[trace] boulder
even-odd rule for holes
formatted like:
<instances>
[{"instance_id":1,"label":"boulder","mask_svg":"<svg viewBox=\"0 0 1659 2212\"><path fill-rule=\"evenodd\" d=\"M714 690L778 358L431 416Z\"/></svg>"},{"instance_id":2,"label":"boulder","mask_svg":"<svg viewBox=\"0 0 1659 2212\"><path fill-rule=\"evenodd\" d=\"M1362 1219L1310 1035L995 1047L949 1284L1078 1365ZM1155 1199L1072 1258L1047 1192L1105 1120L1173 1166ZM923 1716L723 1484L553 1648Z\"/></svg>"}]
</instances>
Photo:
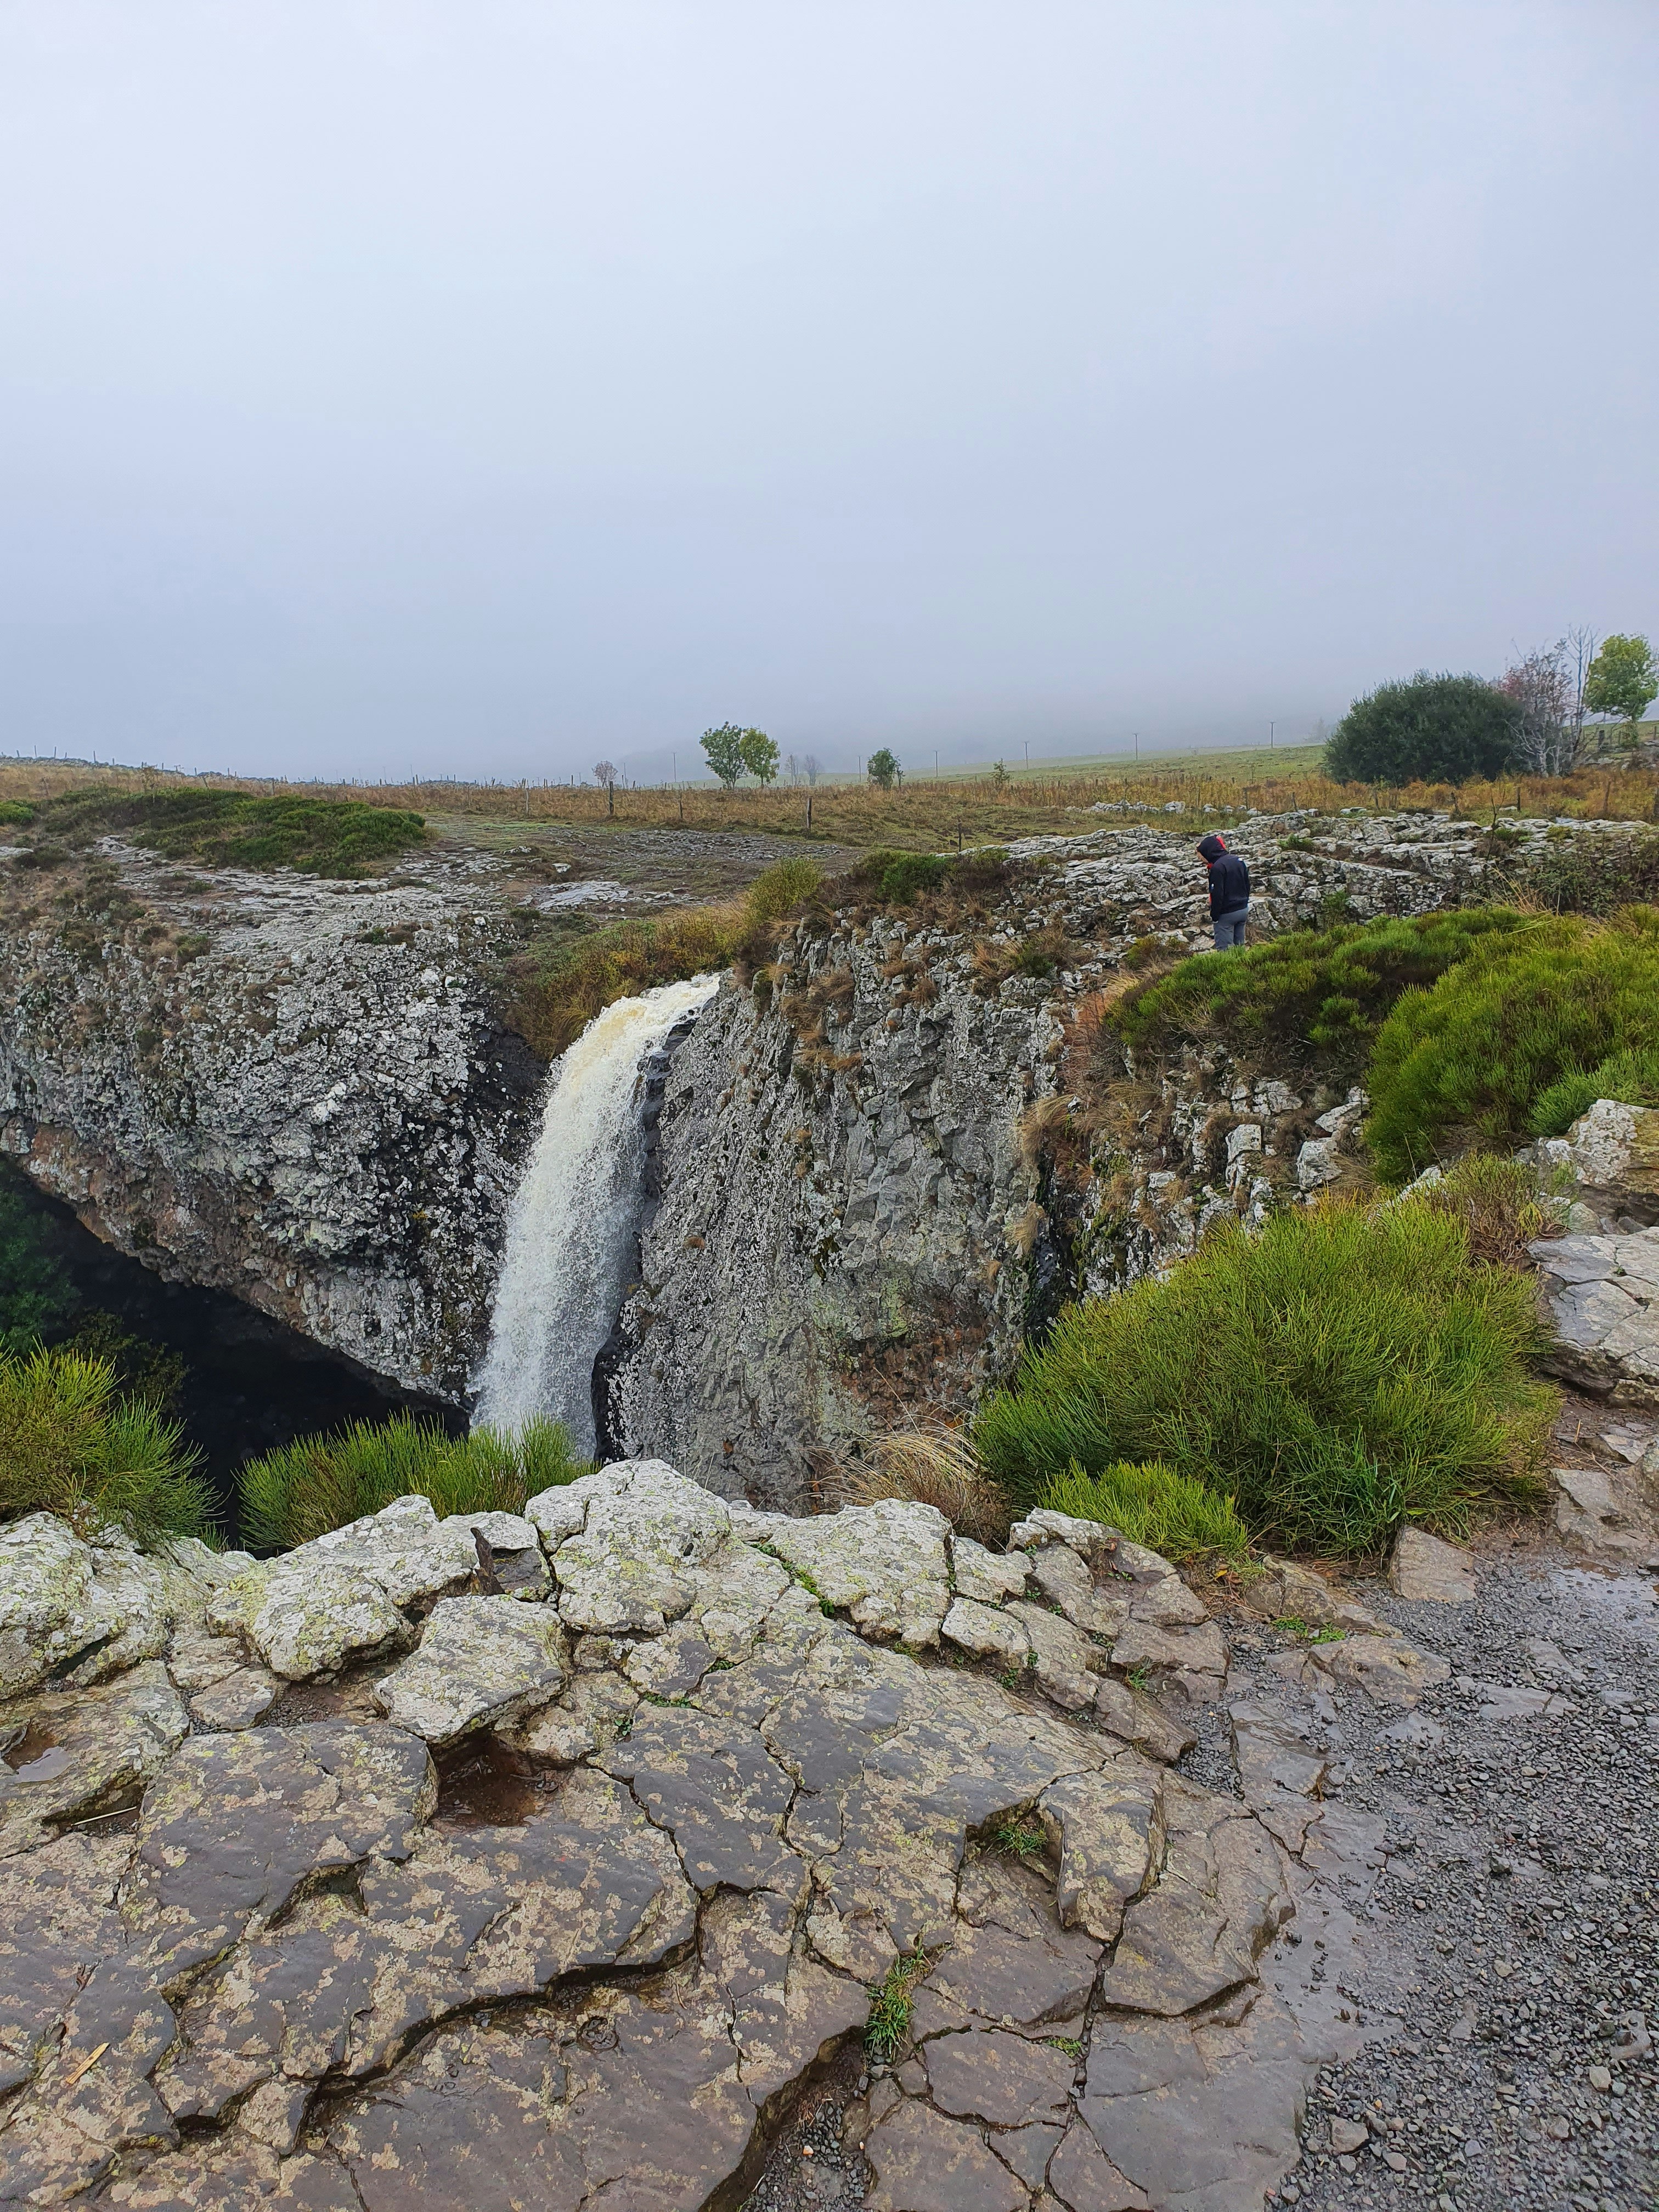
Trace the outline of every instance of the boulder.
<instances>
[{"instance_id":1,"label":"boulder","mask_svg":"<svg viewBox=\"0 0 1659 2212\"><path fill-rule=\"evenodd\" d=\"M661 1461L621 1462L529 1501L526 1516L537 1526L551 1561L560 1616L572 1631L660 1633L666 1622L688 1612L697 1596L696 1571L720 1548L731 1531L731 1513L725 1503Z\"/></svg>"},{"instance_id":2,"label":"boulder","mask_svg":"<svg viewBox=\"0 0 1659 2212\"><path fill-rule=\"evenodd\" d=\"M481 1727L502 1725L556 1696L568 1679L564 1640L558 1616L548 1607L525 1606L511 1596L452 1596L440 1601L425 1624L419 1649L374 1686L374 1702L392 1723L439 1748Z\"/></svg>"},{"instance_id":3,"label":"boulder","mask_svg":"<svg viewBox=\"0 0 1659 2212\"><path fill-rule=\"evenodd\" d=\"M117 1530L102 1531L88 1543L60 1517L41 1511L0 1528L0 1697L15 1695L52 1676L83 1686L164 1651L175 1620L202 1617L209 1593L190 1561L173 1555L148 1556Z\"/></svg>"},{"instance_id":4,"label":"boulder","mask_svg":"<svg viewBox=\"0 0 1659 2212\"><path fill-rule=\"evenodd\" d=\"M1610 1232L1659 1223L1659 1109L1601 1099L1591 1105L1564 1139L1544 1139L1532 1149L1532 1158L1548 1173L1570 1177L1573 1199L1595 1217L1599 1228Z\"/></svg>"},{"instance_id":5,"label":"boulder","mask_svg":"<svg viewBox=\"0 0 1659 2212\"><path fill-rule=\"evenodd\" d=\"M1476 1594L1474 1565L1470 1553L1407 1524L1398 1530L1389 1560L1389 1582L1396 1595L1409 1601L1456 1603L1472 1601Z\"/></svg>"},{"instance_id":6,"label":"boulder","mask_svg":"<svg viewBox=\"0 0 1659 2212\"><path fill-rule=\"evenodd\" d=\"M805 1577L812 1592L832 1608L847 1611L860 1630L918 1649L935 1647L951 1598L946 1549L949 1524L935 1507L906 1501L884 1499L836 1513L773 1523L770 1547L783 1561Z\"/></svg>"},{"instance_id":7,"label":"boulder","mask_svg":"<svg viewBox=\"0 0 1659 2212\"><path fill-rule=\"evenodd\" d=\"M1616 1404L1659 1405L1659 1226L1625 1234L1576 1236L1536 1241L1528 1248L1538 1266L1541 1304L1558 1341L1546 1364L1576 1386Z\"/></svg>"}]
</instances>

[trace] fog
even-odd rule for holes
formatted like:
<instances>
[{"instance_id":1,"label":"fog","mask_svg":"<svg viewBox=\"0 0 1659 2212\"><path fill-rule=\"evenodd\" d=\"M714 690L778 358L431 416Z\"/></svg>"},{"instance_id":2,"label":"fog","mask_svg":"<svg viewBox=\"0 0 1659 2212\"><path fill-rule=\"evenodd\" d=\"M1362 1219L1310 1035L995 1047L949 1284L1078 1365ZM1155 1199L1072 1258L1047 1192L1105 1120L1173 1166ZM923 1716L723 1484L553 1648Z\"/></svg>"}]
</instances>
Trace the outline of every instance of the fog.
<instances>
[{"instance_id":1,"label":"fog","mask_svg":"<svg viewBox=\"0 0 1659 2212\"><path fill-rule=\"evenodd\" d=\"M884 743L908 763L1103 750L1295 739L1378 680L1426 665L1483 671L1579 622L1605 631L1659 625L1654 488L1659 10L1604 0L1283 4L949 0L827 5L393 0L16 0L0 15L0 748L301 775L567 775L606 755L640 778L691 770L702 728L730 718L845 766Z\"/></svg>"}]
</instances>

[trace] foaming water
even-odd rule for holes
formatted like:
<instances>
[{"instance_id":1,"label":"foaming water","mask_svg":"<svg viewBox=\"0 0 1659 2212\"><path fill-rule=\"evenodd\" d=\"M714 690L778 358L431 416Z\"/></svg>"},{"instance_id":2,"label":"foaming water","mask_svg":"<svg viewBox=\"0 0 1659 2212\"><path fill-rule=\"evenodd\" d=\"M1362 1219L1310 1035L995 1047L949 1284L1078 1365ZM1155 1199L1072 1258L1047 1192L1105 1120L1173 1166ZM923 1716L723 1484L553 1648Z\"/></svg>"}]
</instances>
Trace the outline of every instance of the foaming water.
<instances>
[{"instance_id":1,"label":"foaming water","mask_svg":"<svg viewBox=\"0 0 1659 2212\"><path fill-rule=\"evenodd\" d=\"M704 1006L718 988L718 977L703 975L614 1002L593 1020L564 1054L544 1110L542 1127L510 1214L488 1350L479 1372L476 1424L515 1432L538 1413L560 1419L581 1454L592 1454L595 1442L591 1394L593 1364L611 1331L633 1270L644 1200L645 1133L643 1066L680 1020Z\"/></svg>"}]
</instances>

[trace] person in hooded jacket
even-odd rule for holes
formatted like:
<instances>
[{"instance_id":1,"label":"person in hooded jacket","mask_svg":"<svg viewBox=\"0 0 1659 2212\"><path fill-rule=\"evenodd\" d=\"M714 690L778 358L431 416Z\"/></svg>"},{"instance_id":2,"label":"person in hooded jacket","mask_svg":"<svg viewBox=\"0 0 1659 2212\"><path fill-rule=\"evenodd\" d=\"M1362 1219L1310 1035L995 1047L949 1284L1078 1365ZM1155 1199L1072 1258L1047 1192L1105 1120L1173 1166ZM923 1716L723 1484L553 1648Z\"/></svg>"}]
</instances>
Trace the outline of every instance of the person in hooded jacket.
<instances>
[{"instance_id":1,"label":"person in hooded jacket","mask_svg":"<svg viewBox=\"0 0 1659 2212\"><path fill-rule=\"evenodd\" d=\"M1207 866L1210 911L1217 951L1243 946L1251 893L1249 872L1243 859L1229 851L1222 836L1213 832L1201 839L1196 849Z\"/></svg>"}]
</instances>

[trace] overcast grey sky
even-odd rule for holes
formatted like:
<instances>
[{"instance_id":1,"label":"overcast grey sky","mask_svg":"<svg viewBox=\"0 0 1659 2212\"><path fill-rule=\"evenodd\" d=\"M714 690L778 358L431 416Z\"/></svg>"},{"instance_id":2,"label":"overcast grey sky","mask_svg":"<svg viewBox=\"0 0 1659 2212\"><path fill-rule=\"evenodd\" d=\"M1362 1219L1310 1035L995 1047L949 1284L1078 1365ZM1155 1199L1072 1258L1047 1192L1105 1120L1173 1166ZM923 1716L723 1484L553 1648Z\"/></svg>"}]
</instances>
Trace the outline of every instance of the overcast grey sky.
<instances>
[{"instance_id":1,"label":"overcast grey sky","mask_svg":"<svg viewBox=\"0 0 1659 2212\"><path fill-rule=\"evenodd\" d=\"M563 775L606 754L648 775L728 716L839 763L885 741L908 759L1182 743L1298 734L1379 679L1425 665L1486 670L1567 626L1659 627L1655 501L1659 11L1650 0L0 0L0 746L300 775Z\"/></svg>"}]
</instances>

